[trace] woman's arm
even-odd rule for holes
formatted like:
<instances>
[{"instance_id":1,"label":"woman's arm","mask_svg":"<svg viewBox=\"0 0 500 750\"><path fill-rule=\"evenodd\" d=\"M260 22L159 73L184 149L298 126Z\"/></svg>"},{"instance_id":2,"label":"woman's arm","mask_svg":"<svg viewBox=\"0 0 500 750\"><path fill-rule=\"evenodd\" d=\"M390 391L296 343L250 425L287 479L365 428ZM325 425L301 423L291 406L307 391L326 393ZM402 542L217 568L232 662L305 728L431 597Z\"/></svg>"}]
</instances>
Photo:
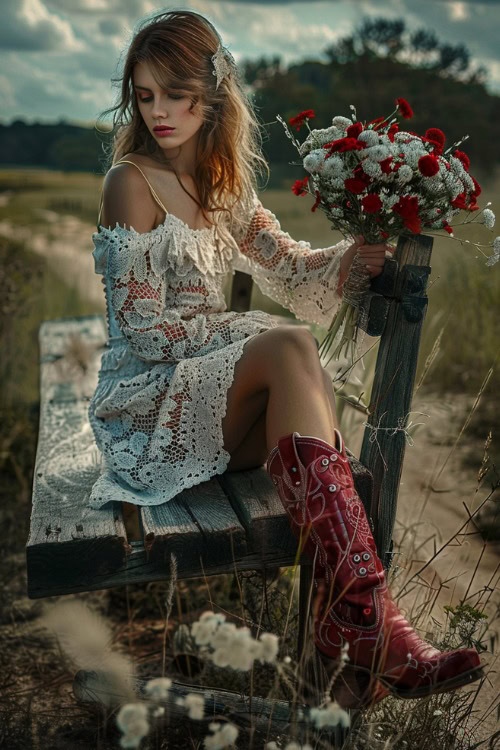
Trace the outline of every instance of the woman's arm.
<instances>
[{"instance_id":1,"label":"woman's arm","mask_svg":"<svg viewBox=\"0 0 500 750\"><path fill-rule=\"evenodd\" d=\"M169 260L169 244L164 235L150 230L155 220L143 190L145 182L139 173L136 181L135 171L128 170L108 180L106 193L107 221L111 226L93 234L95 271L109 278L110 304L118 324L133 353L140 358L149 361L179 361L185 358L204 355L223 346L245 338L257 331L260 323L263 331L269 327L269 315L258 310L245 313L226 312L195 315L186 320L176 308L175 277L169 285L171 266ZM108 173L116 172L123 167L119 165Z\"/></svg>"},{"instance_id":2,"label":"woman's arm","mask_svg":"<svg viewBox=\"0 0 500 750\"><path fill-rule=\"evenodd\" d=\"M345 276L359 245L354 239L345 239L327 248L313 249L309 242L295 240L286 232L281 229L279 221L274 214L263 206L256 193L252 190L252 195L237 208L237 215L243 218L241 227L234 221L231 232L238 248L233 257L233 269L243 271L251 275L262 292L295 314L299 319L325 327L329 326L341 302L341 290Z\"/></svg>"}]
</instances>

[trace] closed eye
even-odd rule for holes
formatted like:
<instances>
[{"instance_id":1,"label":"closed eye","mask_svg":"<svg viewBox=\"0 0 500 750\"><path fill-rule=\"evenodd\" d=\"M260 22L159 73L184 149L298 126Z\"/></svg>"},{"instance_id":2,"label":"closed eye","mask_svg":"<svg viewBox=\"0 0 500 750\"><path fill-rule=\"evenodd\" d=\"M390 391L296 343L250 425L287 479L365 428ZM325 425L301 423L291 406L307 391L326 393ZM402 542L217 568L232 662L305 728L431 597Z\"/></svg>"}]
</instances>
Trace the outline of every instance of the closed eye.
<instances>
[{"instance_id":1,"label":"closed eye","mask_svg":"<svg viewBox=\"0 0 500 750\"><path fill-rule=\"evenodd\" d=\"M185 97L182 95L175 95L169 94L169 97L175 100L179 100ZM140 101L143 102L148 102L152 100L154 98L152 97L149 97L145 98L140 98Z\"/></svg>"}]
</instances>

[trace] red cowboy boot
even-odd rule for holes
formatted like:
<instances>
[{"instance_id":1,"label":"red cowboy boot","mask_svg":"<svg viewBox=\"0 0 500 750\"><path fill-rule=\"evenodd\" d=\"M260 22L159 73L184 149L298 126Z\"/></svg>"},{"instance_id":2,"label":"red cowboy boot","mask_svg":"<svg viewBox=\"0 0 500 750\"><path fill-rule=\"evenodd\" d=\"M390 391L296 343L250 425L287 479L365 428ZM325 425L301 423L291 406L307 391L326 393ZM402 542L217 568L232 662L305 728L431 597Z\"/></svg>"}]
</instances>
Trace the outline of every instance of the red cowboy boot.
<instances>
[{"instance_id":1,"label":"red cowboy boot","mask_svg":"<svg viewBox=\"0 0 500 750\"><path fill-rule=\"evenodd\" d=\"M342 436L336 428L337 447L313 436L301 436L297 431L281 438L268 456L267 470L292 521L292 528L303 544L303 548L312 560L317 549L314 577L318 592L314 622L316 648L327 658L338 664L342 645L347 642L349 663L359 676L376 677L394 695L401 698L414 698L455 689L482 677L482 669L476 649L460 649L442 652L421 640L390 597L385 575L362 502L356 492Z\"/></svg>"}]
</instances>

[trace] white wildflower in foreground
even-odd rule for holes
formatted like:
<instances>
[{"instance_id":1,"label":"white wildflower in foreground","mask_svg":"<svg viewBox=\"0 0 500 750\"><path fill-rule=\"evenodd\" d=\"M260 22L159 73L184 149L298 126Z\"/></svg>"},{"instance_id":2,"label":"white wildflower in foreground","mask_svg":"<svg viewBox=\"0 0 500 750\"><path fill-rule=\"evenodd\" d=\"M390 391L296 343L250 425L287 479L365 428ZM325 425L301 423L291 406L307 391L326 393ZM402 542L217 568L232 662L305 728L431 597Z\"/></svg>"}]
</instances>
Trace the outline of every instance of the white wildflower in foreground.
<instances>
[{"instance_id":1,"label":"white wildflower in foreground","mask_svg":"<svg viewBox=\"0 0 500 750\"><path fill-rule=\"evenodd\" d=\"M189 693L184 700L184 704L188 709L188 714L190 718L195 720L199 720L203 719L204 715L204 706L205 702L203 696L198 694L193 693Z\"/></svg>"},{"instance_id":2,"label":"white wildflower in foreground","mask_svg":"<svg viewBox=\"0 0 500 750\"><path fill-rule=\"evenodd\" d=\"M254 659L270 663L275 663L278 653L279 643L278 637L271 633L262 633L259 640L253 638L248 627L237 628L233 623L225 623L225 615L207 611L202 614L199 620L191 625L191 631L195 641L199 645L211 646L214 650L210 657L216 666L224 667L228 666L245 671L251 670Z\"/></svg>"},{"instance_id":3,"label":"white wildflower in foreground","mask_svg":"<svg viewBox=\"0 0 500 750\"><path fill-rule=\"evenodd\" d=\"M333 726L340 725L346 728L350 726L350 718L347 712L341 708L339 704L334 701L330 701L324 708L310 708L310 716L311 720L316 726L318 728L325 726Z\"/></svg>"},{"instance_id":4,"label":"white wildflower in foreground","mask_svg":"<svg viewBox=\"0 0 500 750\"><path fill-rule=\"evenodd\" d=\"M153 700L165 700L168 696L168 692L172 684L171 678L161 677L159 678L155 678L148 681L145 686L145 690L152 699Z\"/></svg>"},{"instance_id":5,"label":"white wildflower in foreground","mask_svg":"<svg viewBox=\"0 0 500 750\"><path fill-rule=\"evenodd\" d=\"M490 209L486 208L483 213L483 221L486 226L490 229L494 227L495 223L495 216L494 212Z\"/></svg>"},{"instance_id":6,"label":"white wildflower in foreground","mask_svg":"<svg viewBox=\"0 0 500 750\"><path fill-rule=\"evenodd\" d=\"M239 731L237 727L230 723L226 723L221 727L220 723L216 722L211 722L208 727L214 734L206 736L204 740L204 747L208 750L220 750L234 744L238 735Z\"/></svg>"},{"instance_id":7,"label":"white wildflower in foreground","mask_svg":"<svg viewBox=\"0 0 500 750\"><path fill-rule=\"evenodd\" d=\"M118 726L124 733L120 740L120 746L126 750L138 748L142 739L147 735L149 728L147 717L148 711L147 706L142 703L129 703L123 705L117 715L116 721Z\"/></svg>"}]
</instances>

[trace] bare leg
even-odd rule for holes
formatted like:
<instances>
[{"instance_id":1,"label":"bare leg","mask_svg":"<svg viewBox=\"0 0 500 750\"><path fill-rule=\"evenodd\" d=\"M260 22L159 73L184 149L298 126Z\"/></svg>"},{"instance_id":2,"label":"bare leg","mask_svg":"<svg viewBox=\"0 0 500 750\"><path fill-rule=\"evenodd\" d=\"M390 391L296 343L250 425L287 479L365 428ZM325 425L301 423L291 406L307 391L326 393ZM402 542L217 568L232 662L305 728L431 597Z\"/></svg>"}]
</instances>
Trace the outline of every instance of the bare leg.
<instances>
[{"instance_id":1,"label":"bare leg","mask_svg":"<svg viewBox=\"0 0 500 750\"><path fill-rule=\"evenodd\" d=\"M270 382L266 426L267 444L269 451L273 448L280 437L295 431L305 435L313 435L333 444L335 443L334 427L338 426L335 404L335 398L331 379L321 365L314 343L312 354L301 359L300 363L295 360L284 378L281 373Z\"/></svg>"}]
</instances>

